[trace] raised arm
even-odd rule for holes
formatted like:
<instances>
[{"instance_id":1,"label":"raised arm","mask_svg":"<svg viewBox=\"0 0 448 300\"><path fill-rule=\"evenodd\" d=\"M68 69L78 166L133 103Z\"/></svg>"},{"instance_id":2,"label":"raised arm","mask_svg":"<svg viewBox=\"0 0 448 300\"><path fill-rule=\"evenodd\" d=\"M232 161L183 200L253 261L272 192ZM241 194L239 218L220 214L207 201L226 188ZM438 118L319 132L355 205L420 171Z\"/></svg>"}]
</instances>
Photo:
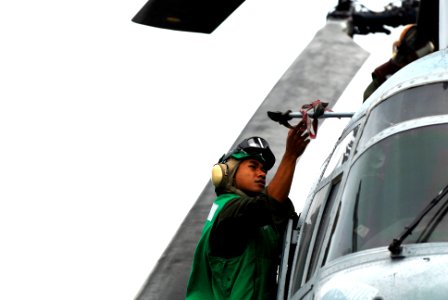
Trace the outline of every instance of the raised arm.
<instances>
[{"instance_id":1,"label":"raised arm","mask_svg":"<svg viewBox=\"0 0 448 300\"><path fill-rule=\"evenodd\" d=\"M283 202L288 199L289 194L296 166L297 159L302 155L309 143L308 134L304 133L306 129L306 125L301 121L297 126L289 130L286 143L285 151L282 158L276 173L270 183L267 190L268 195L280 202Z\"/></svg>"}]
</instances>

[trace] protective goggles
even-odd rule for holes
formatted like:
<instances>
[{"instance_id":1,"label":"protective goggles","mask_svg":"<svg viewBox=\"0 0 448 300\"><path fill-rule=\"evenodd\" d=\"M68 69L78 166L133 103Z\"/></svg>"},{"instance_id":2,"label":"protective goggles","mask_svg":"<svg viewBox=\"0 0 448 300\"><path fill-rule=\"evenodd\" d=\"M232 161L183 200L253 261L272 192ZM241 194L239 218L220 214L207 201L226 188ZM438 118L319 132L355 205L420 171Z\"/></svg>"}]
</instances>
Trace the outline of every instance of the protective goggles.
<instances>
[{"instance_id":1,"label":"protective goggles","mask_svg":"<svg viewBox=\"0 0 448 300\"><path fill-rule=\"evenodd\" d=\"M271 150L270 150L268 142L262 138L258 137L251 137L244 140L235 148L225 155L220 159L220 163L227 161L231 156L238 160L249 157L253 157L259 160L261 160L267 170L271 169L275 162L275 157Z\"/></svg>"}]
</instances>

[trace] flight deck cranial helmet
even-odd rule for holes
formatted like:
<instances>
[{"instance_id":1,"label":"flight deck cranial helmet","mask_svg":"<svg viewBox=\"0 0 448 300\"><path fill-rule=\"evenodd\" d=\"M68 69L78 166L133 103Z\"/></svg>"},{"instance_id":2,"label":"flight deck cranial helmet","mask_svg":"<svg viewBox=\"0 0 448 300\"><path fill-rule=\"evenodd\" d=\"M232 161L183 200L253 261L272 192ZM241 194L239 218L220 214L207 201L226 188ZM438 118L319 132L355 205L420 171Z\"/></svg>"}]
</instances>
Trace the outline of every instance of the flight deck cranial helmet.
<instances>
[{"instance_id":1,"label":"flight deck cranial helmet","mask_svg":"<svg viewBox=\"0 0 448 300\"><path fill-rule=\"evenodd\" d=\"M393 43L393 52L392 59L395 64L402 67L413 61L430 53L434 51L434 44L430 41L424 38L418 37L418 33L417 24L410 24L405 26L403 30L400 35L399 39Z\"/></svg>"},{"instance_id":2,"label":"flight deck cranial helmet","mask_svg":"<svg viewBox=\"0 0 448 300\"><path fill-rule=\"evenodd\" d=\"M240 162L249 158L254 158L260 161L263 165L266 171L270 170L273 166L275 162L275 157L269 147L267 141L259 137L252 137L244 140L233 149L223 156L216 165L215 164L212 170L212 184L216 187L217 191L221 189L230 188L233 184L233 178Z\"/></svg>"}]
</instances>

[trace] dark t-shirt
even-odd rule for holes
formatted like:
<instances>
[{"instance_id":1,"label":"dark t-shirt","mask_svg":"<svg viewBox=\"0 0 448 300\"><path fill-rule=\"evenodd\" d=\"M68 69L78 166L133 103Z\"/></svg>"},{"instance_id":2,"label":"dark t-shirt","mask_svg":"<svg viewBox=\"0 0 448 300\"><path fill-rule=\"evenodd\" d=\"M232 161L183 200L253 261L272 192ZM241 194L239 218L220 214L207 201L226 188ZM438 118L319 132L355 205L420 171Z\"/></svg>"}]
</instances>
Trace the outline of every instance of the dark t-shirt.
<instances>
[{"instance_id":1,"label":"dark t-shirt","mask_svg":"<svg viewBox=\"0 0 448 300\"><path fill-rule=\"evenodd\" d=\"M260 194L259 196L253 197L242 197L229 201L223 208L216 220L213 226L210 237L210 243L211 255L226 258L234 257L241 255L252 236L257 232L259 228L268 225L272 225L282 235L288 219L294 214L294 209L293 205L289 199L285 202L281 203L271 198L265 194Z\"/></svg>"}]
</instances>

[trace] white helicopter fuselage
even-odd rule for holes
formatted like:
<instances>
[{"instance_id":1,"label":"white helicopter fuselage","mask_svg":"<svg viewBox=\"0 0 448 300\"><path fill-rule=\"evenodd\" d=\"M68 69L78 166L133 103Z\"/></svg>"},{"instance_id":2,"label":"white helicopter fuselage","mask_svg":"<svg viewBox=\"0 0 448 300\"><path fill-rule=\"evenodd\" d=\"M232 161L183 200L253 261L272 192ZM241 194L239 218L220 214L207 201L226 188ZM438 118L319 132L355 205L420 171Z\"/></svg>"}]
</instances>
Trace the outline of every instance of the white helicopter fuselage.
<instances>
[{"instance_id":1,"label":"white helicopter fuselage","mask_svg":"<svg viewBox=\"0 0 448 300\"><path fill-rule=\"evenodd\" d=\"M448 184L448 56L448 49L444 48L417 60L400 70L379 87L355 114L343 132L329 158L325 161L322 173L307 201L296 228L297 234L292 233L293 245L297 242L292 259L288 264L288 275L280 275L279 299L348 299L446 299L448 292L448 197L442 197L427 213L422 215L427 206ZM403 238L398 251L392 251L388 249L394 239ZM415 227L407 234L405 230L415 223Z\"/></svg>"}]
</instances>

